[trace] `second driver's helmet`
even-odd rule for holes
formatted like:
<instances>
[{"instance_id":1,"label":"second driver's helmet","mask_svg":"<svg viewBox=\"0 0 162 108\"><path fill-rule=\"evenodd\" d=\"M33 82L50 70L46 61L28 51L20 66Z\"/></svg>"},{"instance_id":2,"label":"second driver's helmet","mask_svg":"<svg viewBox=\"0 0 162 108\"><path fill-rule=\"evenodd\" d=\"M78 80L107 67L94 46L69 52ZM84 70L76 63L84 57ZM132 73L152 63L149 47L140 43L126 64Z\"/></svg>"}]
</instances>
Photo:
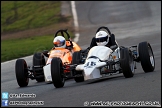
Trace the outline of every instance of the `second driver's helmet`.
<instances>
[{"instance_id":1,"label":"second driver's helmet","mask_svg":"<svg viewBox=\"0 0 162 108\"><path fill-rule=\"evenodd\" d=\"M108 32L102 31L98 31L100 32L97 32L95 37L97 45L100 46L105 46L109 41L109 37L107 33Z\"/></svg>"},{"instance_id":2,"label":"second driver's helmet","mask_svg":"<svg viewBox=\"0 0 162 108\"><path fill-rule=\"evenodd\" d=\"M55 37L53 41L54 47L59 48L65 48L66 46L66 39L62 36L58 36L56 37Z\"/></svg>"}]
</instances>

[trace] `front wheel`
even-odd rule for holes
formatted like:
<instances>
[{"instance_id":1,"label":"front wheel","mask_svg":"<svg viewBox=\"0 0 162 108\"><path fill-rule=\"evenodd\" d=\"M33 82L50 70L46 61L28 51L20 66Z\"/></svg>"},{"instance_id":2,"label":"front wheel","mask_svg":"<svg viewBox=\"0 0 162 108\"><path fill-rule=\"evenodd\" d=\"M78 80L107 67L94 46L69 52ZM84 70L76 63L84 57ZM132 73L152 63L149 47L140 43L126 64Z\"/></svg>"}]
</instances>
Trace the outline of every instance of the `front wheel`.
<instances>
[{"instance_id":1,"label":"front wheel","mask_svg":"<svg viewBox=\"0 0 162 108\"><path fill-rule=\"evenodd\" d=\"M56 88L60 88L63 87L65 82L64 75L63 65L61 59L56 57L52 59L51 64L51 75L53 83L53 84Z\"/></svg>"},{"instance_id":2,"label":"front wheel","mask_svg":"<svg viewBox=\"0 0 162 108\"><path fill-rule=\"evenodd\" d=\"M15 66L15 71L17 82L20 87L24 87L28 85L29 81L28 75L28 71L26 61L23 59L17 59Z\"/></svg>"},{"instance_id":3,"label":"front wheel","mask_svg":"<svg viewBox=\"0 0 162 108\"><path fill-rule=\"evenodd\" d=\"M133 68L135 68L135 64L134 63L132 53L127 49L129 48L121 48L120 55L121 55L120 60L120 64L122 69L123 75L126 77L124 78L129 78L134 76L135 69Z\"/></svg>"},{"instance_id":4,"label":"front wheel","mask_svg":"<svg viewBox=\"0 0 162 108\"><path fill-rule=\"evenodd\" d=\"M141 60L142 69L143 67L144 72L150 72L154 71L155 67L155 60L153 52L151 46L148 42L142 42L140 43L139 43L138 47L140 62Z\"/></svg>"}]
</instances>

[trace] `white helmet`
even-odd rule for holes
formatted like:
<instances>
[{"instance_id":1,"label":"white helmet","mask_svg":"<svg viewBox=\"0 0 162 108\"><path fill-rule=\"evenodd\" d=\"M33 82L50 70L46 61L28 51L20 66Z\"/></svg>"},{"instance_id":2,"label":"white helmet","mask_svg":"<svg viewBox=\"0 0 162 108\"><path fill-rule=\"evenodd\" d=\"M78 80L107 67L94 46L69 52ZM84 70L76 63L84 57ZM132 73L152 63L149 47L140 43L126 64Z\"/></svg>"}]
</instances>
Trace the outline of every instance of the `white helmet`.
<instances>
[{"instance_id":1,"label":"white helmet","mask_svg":"<svg viewBox=\"0 0 162 108\"><path fill-rule=\"evenodd\" d=\"M54 38L53 43L55 47L60 48L65 48L66 46L66 39L62 36L58 36Z\"/></svg>"},{"instance_id":2,"label":"white helmet","mask_svg":"<svg viewBox=\"0 0 162 108\"><path fill-rule=\"evenodd\" d=\"M95 35L97 45L100 46L105 46L109 41L109 37L107 33L108 32L103 31L99 31L98 33L97 31L96 37Z\"/></svg>"}]
</instances>

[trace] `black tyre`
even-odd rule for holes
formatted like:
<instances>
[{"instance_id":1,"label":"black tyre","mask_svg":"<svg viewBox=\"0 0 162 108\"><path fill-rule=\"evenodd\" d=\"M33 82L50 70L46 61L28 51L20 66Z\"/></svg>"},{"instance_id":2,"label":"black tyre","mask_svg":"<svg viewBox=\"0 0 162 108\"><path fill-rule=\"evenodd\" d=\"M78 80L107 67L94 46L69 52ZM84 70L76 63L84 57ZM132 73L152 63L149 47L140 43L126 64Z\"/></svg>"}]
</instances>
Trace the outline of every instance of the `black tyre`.
<instances>
[{"instance_id":1,"label":"black tyre","mask_svg":"<svg viewBox=\"0 0 162 108\"><path fill-rule=\"evenodd\" d=\"M135 68L134 70L135 65L133 59L132 53L127 49L129 48L121 48L120 53L120 65L122 69L123 74L125 78L129 78L134 76L134 74Z\"/></svg>"},{"instance_id":2,"label":"black tyre","mask_svg":"<svg viewBox=\"0 0 162 108\"><path fill-rule=\"evenodd\" d=\"M26 61L23 59L17 59L16 62L15 67L15 71L17 82L20 87L24 87L28 85L29 81L28 75L28 71Z\"/></svg>"},{"instance_id":3,"label":"black tyre","mask_svg":"<svg viewBox=\"0 0 162 108\"><path fill-rule=\"evenodd\" d=\"M74 79L76 82L83 82L84 81L84 77L82 71L76 71L74 68L73 72L75 76ZM81 59L81 55L80 51L75 52L73 53L72 64L80 64Z\"/></svg>"},{"instance_id":4,"label":"black tyre","mask_svg":"<svg viewBox=\"0 0 162 108\"><path fill-rule=\"evenodd\" d=\"M155 60L153 52L151 46L148 42L142 42L140 43L139 43L138 47L140 62L141 60L142 69L143 67L144 72L150 72L154 71L155 67Z\"/></svg>"},{"instance_id":5,"label":"black tyre","mask_svg":"<svg viewBox=\"0 0 162 108\"><path fill-rule=\"evenodd\" d=\"M51 64L51 75L54 86L57 88L63 87L65 82L64 73L63 66L62 62L60 58L55 57L55 58L52 59Z\"/></svg>"},{"instance_id":6,"label":"black tyre","mask_svg":"<svg viewBox=\"0 0 162 108\"><path fill-rule=\"evenodd\" d=\"M42 53L35 53L33 56L33 66L45 66L45 59ZM41 76L39 75L43 76L41 77L36 78L36 81L39 82L45 81L44 77L43 68L41 68L43 69L38 71L35 69L36 70L34 74L36 75L34 76Z\"/></svg>"}]
</instances>

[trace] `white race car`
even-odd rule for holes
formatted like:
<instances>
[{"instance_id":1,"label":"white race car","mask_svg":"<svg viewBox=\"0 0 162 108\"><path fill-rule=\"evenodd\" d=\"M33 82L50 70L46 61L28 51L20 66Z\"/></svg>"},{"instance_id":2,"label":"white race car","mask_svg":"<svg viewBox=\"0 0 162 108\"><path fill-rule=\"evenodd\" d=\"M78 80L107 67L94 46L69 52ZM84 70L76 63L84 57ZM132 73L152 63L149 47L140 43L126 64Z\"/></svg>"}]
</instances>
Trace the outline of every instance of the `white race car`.
<instances>
[{"instance_id":1,"label":"white race car","mask_svg":"<svg viewBox=\"0 0 162 108\"><path fill-rule=\"evenodd\" d=\"M74 52L73 55L73 65L70 66L73 67L74 80L77 82L80 82L92 79L100 78L109 75L118 74L123 73L124 77L127 78L133 77L136 67L136 63L141 63L144 72L150 72L154 71L155 67L155 61L153 52L151 46L148 42L144 41L145 42L140 42L138 45L127 47L116 45L115 48L111 49L107 47L103 46L95 46L90 49L87 53L83 53L80 51ZM111 33L107 27L101 27L96 31L98 31L101 29L106 28L106 29L110 35L111 36ZM53 79L59 76L54 76L54 74L51 74ZM61 71L55 71L55 73L59 73ZM61 83L61 79L55 82L56 83L60 81ZM115 38L116 37L111 37L113 38Z\"/></svg>"}]
</instances>

